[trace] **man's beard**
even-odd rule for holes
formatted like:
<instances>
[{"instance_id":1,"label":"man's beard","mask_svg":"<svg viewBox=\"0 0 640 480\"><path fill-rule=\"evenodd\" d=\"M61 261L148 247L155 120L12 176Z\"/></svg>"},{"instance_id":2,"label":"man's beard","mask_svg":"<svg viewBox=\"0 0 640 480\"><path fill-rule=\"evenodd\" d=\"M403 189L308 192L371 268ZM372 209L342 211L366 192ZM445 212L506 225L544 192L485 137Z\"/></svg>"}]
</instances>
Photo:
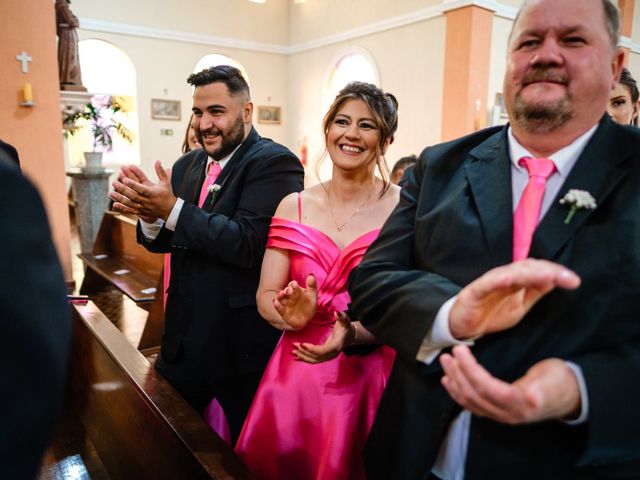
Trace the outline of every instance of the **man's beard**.
<instances>
[{"instance_id":1,"label":"man's beard","mask_svg":"<svg viewBox=\"0 0 640 480\"><path fill-rule=\"evenodd\" d=\"M221 142L220 146L210 150L212 147L207 146L204 140L202 132L196 131L198 141L203 147L207 154L216 160L221 160L230 154L237 147L244 141L244 124L242 115L239 115L231 128L228 132L224 133L214 128L208 129L219 134L221 138Z\"/></svg>"},{"instance_id":2,"label":"man's beard","mask_svg":"<svg viewBox=\"0 0 640 480\"><path fill-rule=\"evenodd\" d=\"M573 117L573 111L571 97L569 92L561 98L556 100L545 102L525 101L522 97L521 91L516 94L515 102L513 106L513 122L521 128L525 130L534 130L540 132L547 132L552 131L562 126ZM548 70L536 70L522 80L524 85L537 81L552 81L565 84L569 83L566 77L554 73Z\"/></svg>"}]
</instances>

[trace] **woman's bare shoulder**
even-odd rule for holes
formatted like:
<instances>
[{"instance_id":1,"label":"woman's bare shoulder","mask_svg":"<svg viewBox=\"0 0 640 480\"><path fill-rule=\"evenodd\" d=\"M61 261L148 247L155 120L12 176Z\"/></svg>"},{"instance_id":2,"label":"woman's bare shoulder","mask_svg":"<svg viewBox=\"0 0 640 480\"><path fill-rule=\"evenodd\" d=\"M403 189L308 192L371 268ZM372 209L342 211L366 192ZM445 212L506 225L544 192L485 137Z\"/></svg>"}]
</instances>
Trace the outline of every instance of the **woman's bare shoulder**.
<instances>
[{"instance_id":1,"label":"woman's bare shoulder","mask_svg":"<svg viewBox=\"0 0 640 480\"><path fill-rule=\"evenodd\" d=\"M298 198L301 192L295 192L288 195L283 198L278 206L274 215L275 217L288 219L297 221L298 217Z\"/></svg>"}]
</instances>

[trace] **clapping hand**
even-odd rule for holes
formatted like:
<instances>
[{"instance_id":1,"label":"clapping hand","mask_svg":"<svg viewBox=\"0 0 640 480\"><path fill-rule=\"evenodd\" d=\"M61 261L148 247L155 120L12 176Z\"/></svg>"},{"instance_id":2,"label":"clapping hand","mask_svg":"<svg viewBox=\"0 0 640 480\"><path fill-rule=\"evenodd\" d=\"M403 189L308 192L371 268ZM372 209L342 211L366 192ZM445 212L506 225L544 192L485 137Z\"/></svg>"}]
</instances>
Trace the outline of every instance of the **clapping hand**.
<instances>
[{"instance_id":1,"label":"clapping hand","mask_svg":"<svg viewBox=\"0 0 640 480\"><path fill-rule=\"evenodd\" d=\"M580 395L577 380L571 368L562 359L552 358L543 360L533 365L524 376L510 384L492 376L485 368L478 364L469 347L462 345L453 348L452 354L442 354L439 359L445 374L442 379L442 384L456 402L473 414L509 424L529 423L553 418L557 419L575 416L580 408ZM472 338L508 329L519 323L529 310L545 295L557 287L575 290L580 284L580 278L572 271L561 265L544 260L526 259L492 269L468 285L460 291L449 314L449 327L454 337L460 339Z\"/></svg>"},{"instance_id":2,"label":"clapping hand","mask_svg":"<svg viewBox=\"0 0 640 480\"><path fill-rule=\"evenodd\" d=\"M277 293L273 300L274 307L284 322L295 330L303 328L315 315L318 295L317 284L315 277L311 273L306 280L306 288L302 288L295 280L290 282L286 287Z\"/></svg>"},{"instance_id":3,"label":"clapping hand","mask_svg":"<svg viewBox=\"0 0 640 480\"><path fill-rule=\"evenodd\" d=\"M343 312L335 312L334 315L336 320L331 333L322 345L316 345L308 343L294 343L294 349L292 353L297 359L309 363L318 363L333 359L342 351L350 335L351 330L349 317Z\"/></svg>"},{"instance_id":4,"label":"clapping hand","mask_svg":"<svg viewBox=\"0 0 640 480\"><path fill-rule=\"evenodd\" d=\"M468 347L462 344L453 348L452 354L441 354L440 361L446 375L442 379L442 384L456 402L475 415L512 425L535 422L552 419L565 419L576 418L581 407L580 392L577 380L571 368L562 359L552 358L543 360L533 365L525 375L510 384L494 377L478 363Z\"/></svg>"},{"instance_id":5,"label":"clapping hand","mask_svg":"<svg viewBox=\"0 0 640 480\"><path fill-rule=\"evenodd\" d=\"M472 282L460 291L449 314L449 328L455 339L467 339L511 328L519 322L538 300L555 288L574 289L580 285L580 279L575 273L563 266L546 260L527 259L494 268Z\"/></svg>"},{"instance_id":6,"label":"clapping hand","mask_svg":"<svg viewBox=\"0 0 640 480\"><path fill-rule=\"evenodd\" d=\"M166 220L170 213L176 201L171 185L171 170L163 168L160 162L156 161L155 170L159 180L157 184L152 183L140 168L132 165L123 167L117 181L113 183L114 191L108 194L114 202L113 206L114 210L139 216L144 222L153 223L159 218Z\"/></svg>"}]
</instances>

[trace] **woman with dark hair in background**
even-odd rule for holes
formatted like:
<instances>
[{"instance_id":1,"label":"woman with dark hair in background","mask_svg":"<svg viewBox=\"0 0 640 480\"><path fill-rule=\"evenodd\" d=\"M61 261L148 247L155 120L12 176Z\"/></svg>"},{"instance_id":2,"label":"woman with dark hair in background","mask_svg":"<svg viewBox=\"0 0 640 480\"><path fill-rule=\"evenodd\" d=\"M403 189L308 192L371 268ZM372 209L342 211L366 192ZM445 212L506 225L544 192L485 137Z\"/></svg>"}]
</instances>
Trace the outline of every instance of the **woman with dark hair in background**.
<instances>
[{"instance_id":1,"label":"woman with dark hair in background","mask_svg":"<svg viewBox=\"0 0 640 480\"><path fill-rule=\"evenodd\" d=\"M619 82L611 92L607 109L608 113L616 123L638 126L638 102L640 95L636 81L627 68L623 68Z\"/></svg>"},{"instance_id":2,"label":"woman with dark hair in background","mask_svg":"<svg viewBox=\"0 0 640 480\"><path fill-rule=\"evenodd\" d=\"M280 204L272 221L257 297L259 311L268 322L284 332L264 374L236 447L237 452L260 479L364 479L361 454L396 353L388 347L375 348L366 355L344 355L341 351L345 345L374 343L375 339L358 323L345 315L350 300L345 286L349 272L358 264L399 199L399 187L390 184L384 155L397 127L397 100L370 83L352 82L339 92L323 121L326 150L333 164L332 179L286 197ZM376 165L382 173L382 179L375 176Z\"/></svg>"}]
</instances>

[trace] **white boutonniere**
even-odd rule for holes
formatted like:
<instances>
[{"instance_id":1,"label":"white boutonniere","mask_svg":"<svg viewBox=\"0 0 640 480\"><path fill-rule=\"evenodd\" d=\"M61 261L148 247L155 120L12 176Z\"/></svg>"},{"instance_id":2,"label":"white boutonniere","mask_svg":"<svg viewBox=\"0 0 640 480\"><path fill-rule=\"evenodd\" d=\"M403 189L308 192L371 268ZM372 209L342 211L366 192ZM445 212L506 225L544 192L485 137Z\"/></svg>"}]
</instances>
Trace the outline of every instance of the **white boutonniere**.
<instances>
[{"instance_id":1,"label":"white boutonniere","mask_svg":"<svg viewBox=\"0 0 640 480\"><path fill-rule=\"evenodd\" d=\"M582 209L593 210L598 206L594 198L588 191L577 189L571 189L559 202L561 204L569 206L569 211L564 221L565 224L569 224L576 212Z\"/></svg>"},{"instance_id":2,"label":"white boutonniere","mask_svg":"<svg viewBox=\"0 0 640 480\"><path fill-rule=\"evenodd\" d=\"M220 184L213 184L208 187L208 192L211 196L211 202L214 202L217 196L221 189L222 188Z\"/></svg>"}]
</instances>

